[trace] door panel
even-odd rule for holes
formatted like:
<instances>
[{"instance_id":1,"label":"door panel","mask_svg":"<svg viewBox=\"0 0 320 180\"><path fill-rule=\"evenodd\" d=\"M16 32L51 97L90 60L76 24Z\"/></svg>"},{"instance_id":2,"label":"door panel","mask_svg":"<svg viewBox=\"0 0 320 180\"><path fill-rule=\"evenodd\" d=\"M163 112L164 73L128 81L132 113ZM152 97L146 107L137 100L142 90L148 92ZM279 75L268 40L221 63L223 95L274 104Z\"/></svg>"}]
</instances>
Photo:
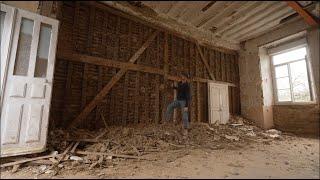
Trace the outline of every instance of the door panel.
<instances>
[{"instance_id":1,"label":"door panel","mask_svg":"<svg viewBox=\"0 0 320 180\"><path fill-rule=\"evenodd\" d=\"M12 86L11 85L10 97L19 97L24 98L26 93L27 85L26 83L22 82L20 83L16 83L16 85Z\"/></svg>"},{"instance_id":2,"label":"door panel","mask_svg":"<svg viewBox=\"0 0 320 180\"><path fill-rule=\"evenodd\" d=\"M41 98L41 99L45 98L46 86L45 84L41 83L35 83L32 85L31 92L31 98Z\"/></svg>"},{"instance_id":3,"label":"door panel","mask_svg":"<svg viewBox=\"0 0 320 180\"><path fill-rule=\"evenodd\" d=\"M219 94L220 96L219 88L215 87L211 87L211 92L212 108L214 109L218 109L220 108L220 104L219 101L220 103L220 98Z\"/></svg>"},{"instance_id":4,"label":"door panel","mask_svg":"<svg viewBox=\"0 0 320 180\"><path fill-rule=\"evenodd\" d=\"M6 83L4 87L3 105L2 109L7 109L1 116L1 157L40 152L45 150L50 105L52 88L52 83L54 67L58 28L58 21L50 18L45 17L16 8L16 23L14 31L6 79Z\"/></svg>"},{"instance_id":5,"label":"door panel","mask_svg":"<svg viewBox=\"0 0 320 180\"><path fill-rule=\"evenodd\" d=\"M27 125L26 142L38 142L40 139L41 129L40 129L43 116L43 105L32 105L34 106L30 106L30 111L29 121L27 121Z\"/></svg>"},{"instance_id":6,"label":"door panel","mask_svg":"<svg viewBox=\"0 0 320 180\"><path fill-rule=\"evenodd\" d=\"M5 121L4 127L2 133L2 140L1 142L3 145L8 144L15 144L19 142L19 138L21 123L23 112L23 105L19 104L9 104L11 105L7 106L5 113L5 119L9 119L11 121Z\"/></svg>"}]
</instances>

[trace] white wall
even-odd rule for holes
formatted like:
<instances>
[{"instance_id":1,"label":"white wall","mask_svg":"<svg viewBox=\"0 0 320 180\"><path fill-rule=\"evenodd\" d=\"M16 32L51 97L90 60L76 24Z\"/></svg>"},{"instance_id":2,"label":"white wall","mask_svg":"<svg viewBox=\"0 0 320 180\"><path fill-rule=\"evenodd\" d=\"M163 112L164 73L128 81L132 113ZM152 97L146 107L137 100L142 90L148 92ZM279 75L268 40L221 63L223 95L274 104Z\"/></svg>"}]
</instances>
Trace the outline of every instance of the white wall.
<instances>
[{"instance_id":1,"label":"white wall","mask_svg":"<svg viewBox=\"0 0 320 180\"><path fill-rule=\"evenodd\" d=\"M259 47L287 37L294 34L307 30L307 39L310 53L314 82L316 86L317 96L318 100L320 95L319 86L320 85L319 76L319 28L312 28L306 24L304 20L301 18L299 19L288 23L283 26L263 35L245 42L244 48L240 52L239 66L240 76L240 84L241 112L243 116L254 121L257 125L266 129L270 128L273 124L272 120L275 115L272 113L275 107L270 97L272 90L268 84L270 84L270 74L267 73L270 68L267 63L267 58L263 51L265 51ZM312 119L316 119L319 115L319 100L318 105L314 105L317 113L309 112L314 114L307 114L304 116L308 116ZM285 116L286 112L285 108L282 108L282 113L281 117L283 117L285 122L286 117ZM298 118L294 121L301 121L303 120ZM302 110L305 107L301 107ZM273 106L271 109L270 105Z\"/></svg>"}]
</instances>

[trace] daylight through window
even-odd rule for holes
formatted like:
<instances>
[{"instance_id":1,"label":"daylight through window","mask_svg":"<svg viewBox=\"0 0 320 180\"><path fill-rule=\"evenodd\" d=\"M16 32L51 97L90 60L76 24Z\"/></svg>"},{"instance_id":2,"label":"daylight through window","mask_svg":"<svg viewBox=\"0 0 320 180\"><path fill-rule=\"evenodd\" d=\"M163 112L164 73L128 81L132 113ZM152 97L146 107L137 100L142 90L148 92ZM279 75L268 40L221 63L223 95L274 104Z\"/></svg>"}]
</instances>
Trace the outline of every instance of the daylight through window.
<instances>
[{"instance_id":1,"label":"daylight through window","mask_svg":"<svg viewBox=\"0 0 320 180\"><path fill-rule=\"evenodd\" d=\"M306 60L307 51L306 47L301 47L293 50L288 51L274 55L272 55L272 63L274 67L274 78L276 89L276 96L278 102L308 102L312 100L310 90L310 82L308 74L308 70Z\"/></svg>"}]
</instances>

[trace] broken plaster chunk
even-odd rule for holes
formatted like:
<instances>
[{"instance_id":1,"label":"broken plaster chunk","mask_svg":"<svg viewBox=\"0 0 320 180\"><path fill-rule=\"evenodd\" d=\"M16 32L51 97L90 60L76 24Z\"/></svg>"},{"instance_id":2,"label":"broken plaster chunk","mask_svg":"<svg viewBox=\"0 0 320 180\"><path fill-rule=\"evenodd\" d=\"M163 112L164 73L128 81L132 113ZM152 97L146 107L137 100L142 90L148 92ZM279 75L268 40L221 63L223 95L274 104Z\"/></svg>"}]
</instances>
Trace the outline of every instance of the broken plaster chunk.
<instances>
[{"instance_id":1,"label":"broken plaster chunk","mask_svg":"<svg viewBox=\"0 0 320 180\"><path fill-rule=\"evenodd\" d=\"M11 172L13 173L17 172L20 166L20 164L15 164L17 165L14 165Z\"/></svg>"},{"instance_id":2,"label":"broken plaster chunk","mask_svg":"<svg viewBox=\"0 0 320 180\"><path fill-rule=\"evenodd\" d=\"M261 133L263 136L267 138L270 137L274 139L279 139L280 137L280 135L278 134L271 134Z\"/></svg>"},{"instance_id":3,"label":"broken plaster chunk","mask_svg":"<svg viewBox=\"0 0 320 180\"><path fill-rule=\"evenodd\" d=\"M225 135L225 138L231 140L239 141L239 137L235 136L233 136Z\"/></svg>"},{"instance_id":4,"label":"broken plaster chunk","mask_svg":"<svg viewBox=\"0 0 320 180\"><path fill-rule=\"evenodd\" d=\"M40 172L44 172L47 168L47 166L45 165L40 165L39 168Z\"/></svg>"},{"instance_id":5,"label":"broken plaster chunk","mask_svg":"<svg viewBox=\"0 0 320 180\"><path fill-rule=\"evenodd\" d=\"M56 163L60 162L54 158L49 158L50 161L55 164Z\"/></svg>"},{"instance_id":6,"label":"broken plaster chunk","mask_svg":"<svg viewBox=\"0 0 320 180\"><path fill-rule=\"evenodd\" d=\"M81 161L84 159L78 156L70 156L70 160Z\"/></svg>"},{"instance_id":7,"label":"broken plaster chunk","mask_svg":"<svg viewBox=\"0 0 320 180\"><path fill-rule=\"evenodd\" d=\"M218 141L222 138L218 135L214 135L213 141L214 139L214 141Z\"/></svg>"},{"instance_id":8,"label":"broken plaster chunk","mask_svg":"<svg viewBox=\"0 0 320 180\"><path fill-rule=\"evenodd\" d=\"M109 160L113 159L113 156L108 156L105 158Z\"/></svg>"},{"instance_id":9,"label":"broken plaster chunk","mask_svg":"<svg viewBox=\"0 0 320 180\"><path fill-rule=\"evenodd\" d=\"M53 151L49 154L54 156L58 155L58 151Z\"/></svg>"},{"instance_id":10,"label":"broken plaster chunk","mask_svg":"<svg viewBox=\"0 0 320 180\"><path fill-rule=\"evenodd\" d=\"M52 170L48 170L44 173L46 174L50 174L50 173L54 174L54 171Z\"/></svg>"},{"instance_id":11,"label":"broken plaster chunk","mask_svg":"<svg viewBox=\"0 0 320 180\"><path fill-rule=\"evenodd\" d=\"M273 138L280 138L280 135L276 134L270 134L269 136Z\"/></svg>"},{"instance_id":12,"label":"broken plaster chunk","mask_svg":"<svg viewBox=\"0 0 320 180\"><path fill-rule=\"evenodd\" d=\"M252 131L245 134L248 136L255 137L257 135Z\"/></svg>"},{"instance_id":13,"label":"broken plaster chunk","mask_svg":"<svg viewBox=\"0 0 320 180\"><path fill-rule=\"evenodd\" d=\"M240 126L243 126L243 124L239 123L235 123L233 124L229 124L234 127Z\"/></svg>"},{"instance_id":14,"label":"broken plaster chunk","mask_svg":"<svg viewBox=\"0 0 320 180\"><path fill-rule=\"evenodd\" d=\"M279 135L281 134L281 131L274 129L269 129L271 130L267 130L266 133L274 135L276 134Z\"/></svg>"}]
</instances>

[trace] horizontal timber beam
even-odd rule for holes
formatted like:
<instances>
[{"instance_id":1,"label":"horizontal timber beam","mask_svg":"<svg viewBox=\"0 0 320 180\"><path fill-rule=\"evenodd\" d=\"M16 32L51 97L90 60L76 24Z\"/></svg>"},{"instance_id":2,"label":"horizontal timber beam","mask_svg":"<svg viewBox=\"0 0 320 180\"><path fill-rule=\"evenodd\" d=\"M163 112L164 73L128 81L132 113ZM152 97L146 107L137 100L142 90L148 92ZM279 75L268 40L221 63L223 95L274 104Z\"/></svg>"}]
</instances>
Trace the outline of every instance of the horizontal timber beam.
<instances>
[{"instance_id":1,"label":"horizontal timber beam","mask_svg":"<svg viewBox=\"0 0 320 180\"><path fill-rule=\"evenodd\" d=\"M165 76L165 70L151 67L143 65L134 64L125 62L121 62L104 58L96 57L83 54L74 53L72 54L67 54L57 55L58 59L62 59L64 60L83 63L87 63L100 66L110 67L124 69L135 71L148 73L161 75ZM201 78L195 77L189 80L196 82L201 82L205 83L208 82L212 82L222 84L227 84L225 85L236 87L236 85L232 83L223 82L223 81L212 80ZM166 77L170 80L176 81L180 81L182 79L178 76L175 76L169 75Z\"/></svg>"},{"instance_id":2,"label":"horizontal timber beam","mask_svg":"<svg viewBox=\"0 0 320 180\"><path fill-rule=\"evenodd\" d=\"M102 66L117 68L143 72L149 73L162 75L164 74L163 70L156 68L150 67L148 66L135 64L126 62L122 62L108 59L99 57L91 56L83 54L80 54L74 53L72 54L66 54L58 55L58 58L61 59L70 61L86 63Z\"/></svg>"}]
</instances>

